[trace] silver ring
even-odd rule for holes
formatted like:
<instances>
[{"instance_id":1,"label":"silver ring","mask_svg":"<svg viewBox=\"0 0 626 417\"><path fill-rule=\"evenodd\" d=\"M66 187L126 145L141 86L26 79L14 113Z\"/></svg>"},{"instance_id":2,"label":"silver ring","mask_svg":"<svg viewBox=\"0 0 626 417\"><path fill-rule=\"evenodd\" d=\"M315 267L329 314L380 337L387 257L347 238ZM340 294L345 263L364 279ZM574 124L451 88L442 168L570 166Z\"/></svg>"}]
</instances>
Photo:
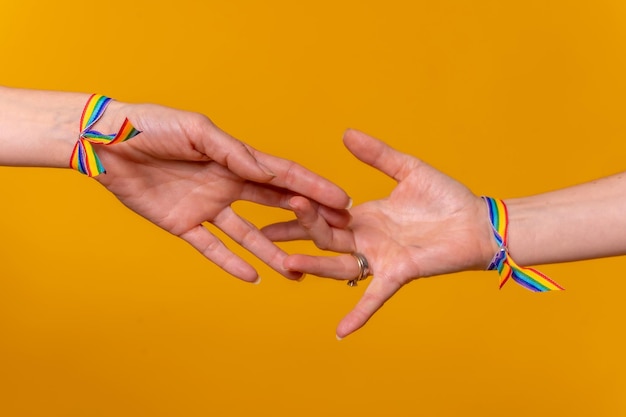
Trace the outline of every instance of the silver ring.
<instances>
[{"instance_id":1,"label":"silver ring","mask_svg":"<svg viewBox=\"0 0 626 417\"><path fill-rule=\"evenodd\" d=\"M369 264L367 260L363 254L357 252L350 254L356 259L359 269L359 275L355 278L347 282L347 286L353 287L357 286L357 282L363 280L367 278L369 274Z\"/></svg>"}]
</instances>

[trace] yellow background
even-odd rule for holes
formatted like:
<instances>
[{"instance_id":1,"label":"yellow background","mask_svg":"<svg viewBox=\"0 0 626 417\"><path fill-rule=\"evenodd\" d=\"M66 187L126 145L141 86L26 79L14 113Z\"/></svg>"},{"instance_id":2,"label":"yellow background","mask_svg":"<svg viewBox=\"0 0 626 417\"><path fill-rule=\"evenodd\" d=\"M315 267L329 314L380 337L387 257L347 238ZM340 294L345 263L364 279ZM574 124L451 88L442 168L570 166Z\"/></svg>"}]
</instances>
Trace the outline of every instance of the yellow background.
<instances>
[{"instance_id":1,"label":"yellow background","mask_svg":"<svg viewBox=\"0 0 626 417\"><path fill-rule=\"evenodd\" d=\"M495 273L464 273L418 281L404 288L364 329L340 342L333 337L336 323L352 307L364 289L310 277L301 283L288 282L244 252L264 278L260 286L247 285L225 274L183 243L128 211L95 182L68 170L1 168L0 181L0 415L5 416L466 416L626 416L626 369L624 331L625 257L542 267L568 291L537 296L511 284L498 292ZM10 86L103 93L126 102L148 101L205 113L224 129L260 149L295 160L331 178L350 192L356 203L386 195L394 185L377 172L355 161L340 143L345 127L362 129L464 181L474 192L506 198L546 191L624 170L626 150L626 7L623 1L314 1L118 1L85 2L24 0L4 3L0 15L0 83ZM237 209L260 225L288 217L287 213L238 204ZM289 251L306 250L309 246L291 243Z\"/></svg>"}]
</instances>

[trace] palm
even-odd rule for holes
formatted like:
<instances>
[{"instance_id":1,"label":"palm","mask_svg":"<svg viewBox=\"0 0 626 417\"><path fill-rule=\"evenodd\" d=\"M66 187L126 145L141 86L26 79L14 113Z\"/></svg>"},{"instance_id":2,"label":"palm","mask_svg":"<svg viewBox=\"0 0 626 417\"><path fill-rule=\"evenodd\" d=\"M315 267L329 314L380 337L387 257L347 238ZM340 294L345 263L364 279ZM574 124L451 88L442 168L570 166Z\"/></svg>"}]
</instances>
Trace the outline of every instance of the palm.
<instances>
[{"instance_id":1,"label":"palm","mask_svg":"<svg viewBox=\"0 0 626 417\"><path fill-rule=\"evenodd\" d=\"M143 141L149 141L148 136L137 138L123 147L118 145L107 154L106 167L112 167L107 174L98 178L124 204L164 229L178 236L183 234L202 222L215 220L235 201L241 198L242 192L246 185L246 181L235 175L226 168L213 161L200 162L160 159L151 155L142 149Z\"/></svg>"},{"instance_id":2,"label":"palm","mask_svg":"<svg viewBox=\"0 0 626 417\"><path fill-rule=\"evenodd\" d=\"M481 258L475 255L481 230L476 230L476 210L482 209L481 203L467 188L447 177L438 177L439 172L414 159L410 172L395 188L389 198L365 203L356 207L351 211L353 221L350 227L354 233L355 249L371 260L371 271L375 277L397 281L404 284L415 278L437 275L472 268L479 267Z\"/></svg>"},{"instance_id":3,"label":"palm","mask_svg":"<svg viewBox=\"0 0 626 417\"><path fill-rule=\"evenodd\" d=\"M131 109L133 124L143 133L129 141L109 147L98 147L98 153L108 173L96 178L126 206L166 230L184 239L208 258L230 273L247 281L257 280L257 273L249 264L229 250L203 226L203 221L212 223L277 271L289 278L298 278L300 274L284 270L282 261L287 255L263 235L250 223L237 215L230 206L236 200L246 200L277 207L286 207L286 200L298 192L336 207L344 207L349 199L342 190L320 177L292 162L261 153L229 136L215 126L205 116L152 105L141 105Z\"/></svg>"},{"instance_id":4,"label":"palm","mask_svg":"<svg viewBox=\"0 0 626 417\"><path fill-rule=\"evenodd\" d=\"M398 290L412 279L487 266L485 259L493 249L489 225L484 204L463 185L417 159L394 150L376 139L355 131L348 131L345 138L346 145L356 157L395 179L399 183L388 198L364 203L351 210L353 220L349 228L333 228L318 213L314 204L300 197L292 199L291 205L298 217L297 221L269 226L264 229L265 234L274 240L312 239L319 248L348 253L360 252L367 258L373 279L355 309L339 324L338 335L344 336L359 328ZM337 279L350 280L359 275L358 265L352 256L319 257L303 255L292 255L285 260L286 267L296 271Z\"/></svg>"}]
</instances>

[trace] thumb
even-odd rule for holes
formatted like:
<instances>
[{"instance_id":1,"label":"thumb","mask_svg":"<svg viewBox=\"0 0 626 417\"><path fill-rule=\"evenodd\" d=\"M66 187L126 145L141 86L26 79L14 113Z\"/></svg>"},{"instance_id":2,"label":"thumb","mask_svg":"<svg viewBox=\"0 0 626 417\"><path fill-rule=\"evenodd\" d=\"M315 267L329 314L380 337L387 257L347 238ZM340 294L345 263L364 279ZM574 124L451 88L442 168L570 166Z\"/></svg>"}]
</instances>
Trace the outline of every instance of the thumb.
<instances>
[{"instance_id":1,"label":"thumb","mask_svg":"<svg viewBox=\"0 0 626 417\"><path fill-rule=\"evenodd\" d=\"M338 326L336 332L338 339L342 339L365 325L368 321L384 304L388 300L403 286L399 283L382 277L374 277L364 294L352 311L347 314L341 321Z\"/></svg>"},{"instance_id":2,"label":"thumb","mask_svg":"<svg viewBox=\"0 0 626 417\"><path fill-rule=\"evenodd\" d=\"M396 150L385 143L375 138L357 130L352 129L348 129L344 134L343 140L345 145L354 156L363 162L379 170L399 182L403 180L410 171L409 167L420 161L411 156Z\"/></svg>"},{"instance_id":3,"label":"thumb","mask_svg":"<svg viewBox=\"0 0 626 417\"><path fill-rule=\"evenodd\" d=\"M254 149L249 145L231 136L218 127L213 125L211 130L207 130L211 133L205 136L201 144L203 152L210 158L224 166L237 175L248 180L261 183L266 183L272 180L276 175L267 167L257 160L254 154Z\"/></svg>"}]
</instances>

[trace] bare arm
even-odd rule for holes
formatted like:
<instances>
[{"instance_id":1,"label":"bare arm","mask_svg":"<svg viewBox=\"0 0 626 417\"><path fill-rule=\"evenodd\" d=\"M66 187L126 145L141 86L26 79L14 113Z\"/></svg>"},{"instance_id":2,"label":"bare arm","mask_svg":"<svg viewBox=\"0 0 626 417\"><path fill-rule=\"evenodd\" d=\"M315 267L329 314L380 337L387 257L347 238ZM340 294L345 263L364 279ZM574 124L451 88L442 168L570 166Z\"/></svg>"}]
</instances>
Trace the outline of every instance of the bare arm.
<instances>
[{"instance_id":1,"label":"bare arm","mask_svg":"<svg viewBox=\"0 0 626 417\"><path fill-rule=\"evenodd\" d=\"M293 197L290 205L298 217L296 221L268 226L264 229L265 235L276 241L310 239L320 248L348 254L326 257L295 254L285 260L286 268L305 273L342 280L351 280L359 275L359 265L349 253L360 252L367 258L372 278L362 298L351 312L342 320L337 329L338 336L343 337L363 326L372 315L404 285L415 279L469 270L484 270L499 249L490 226L486 204L462 184L414 157L402 153L363 133L351 130L344 137L345 144L357 158L396 180L398 184L388 197L363 203L350 210L353 220L348 228L332 228L316 210L316 205L301 197ZM510 255L518 264L526 266L626 254L626 174L619 174L603 179L536 196L506 200L509 214L508 246Z\"/></svg>"},{"instance_id":2,"label":"bare arm","mask_svg":"<svg viewBox=\"0 0 626 417\"><path fill-rule=\"evenodd\" d=\"M622 173L612 176L551 192L528 197L505 200L509 210L509 249L512 257L521 265L532 265L580 260L626 254L626 174Z\"/></svg>"},{"instance_id":3,"label":"bare arm","mask_svg":"<svg viewBox=\"0 0 626 417\"><path fill-rule=\"evenodd\" d=\"M69 158L78 136L78 123L84 105L89 96L87 94L17 89L0 86L0 165L11 166L68 167Z\"/></svg>"},{"instance_id":4,"label":"bare arm","mask_svg":"<svg viewBox=\"0 0 626 417\"><path fill-rule=\"evenodd\" d=\"M116 133L126 117L142 133L128 141L109 146L97 145L97 153L107 171L95 178L126 206L155 224L186 241L208 258L228 272L246 281L255 281L258 277L254 268L227 247L202 224L209 221L281 274L289 278L298 278L301 274L283 269L283 261L287 254L262 235L255 226L235 213L231 206L236 200L246 200L270 206L285 208L290 197L302 194L325 205L324 211L331 223L345 226L350 218L344 208L350 203L347 194L329 181L293 162L261 152L227 134L203 115L151 104L130 104L113 101L93 128L103 133ZM68 168L72 151L80 133L79 121L89 94L25 90L0 87L0 165Z\"/></svg>"}]
</instances>

